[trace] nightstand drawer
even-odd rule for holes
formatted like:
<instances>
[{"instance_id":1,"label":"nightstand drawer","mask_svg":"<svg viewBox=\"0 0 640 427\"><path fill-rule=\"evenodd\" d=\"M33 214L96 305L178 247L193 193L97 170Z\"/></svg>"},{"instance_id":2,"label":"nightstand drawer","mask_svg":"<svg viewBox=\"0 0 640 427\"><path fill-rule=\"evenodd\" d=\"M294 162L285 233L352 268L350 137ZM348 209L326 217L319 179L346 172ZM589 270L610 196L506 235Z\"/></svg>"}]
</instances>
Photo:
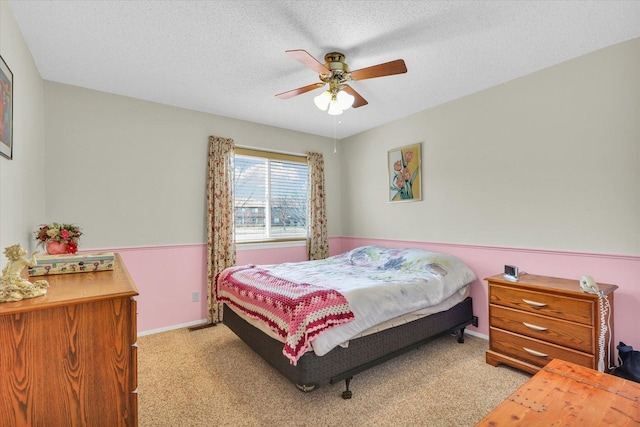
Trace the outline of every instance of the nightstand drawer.
<instances>
[{"instance_id":1,"label":"nightstand drawer","mask_svg":"<svg viewBox=\"0 0 640 427\"><path fill-rule=\"evenodd\" d=\"M513 332L530 337L535 338L573 349L590 353L593 352L593 328L589 326L534 314L492 304L490 307L490 326Z\"/></svg>"},{"instance_id":2,"label":"nightstand drawer","mask_svg":"<svg viewBox=\"0 0 640 427\"><path fill-rule=\"evenodd\" d=\"M490 347L493 351L522 360L534 365L542 367L552 360L557 358L595 369L595 359L593 355L577 351L513 333L508 332L492 327L490 330Z\"/></svg>"},{"instance_id":3,"label":"nightstand drawer","mask_svg":"<svg viewBox=\"0 0 640 427\"><path fill-rule=\"evenodd\" d=\"M543 293L491 284L489 292L489 302L492 304L509 307L533 313L576 322L588 325L593 325L594 313L594 301L560 296L548 293Z\"/></svg>"}]
</instances>

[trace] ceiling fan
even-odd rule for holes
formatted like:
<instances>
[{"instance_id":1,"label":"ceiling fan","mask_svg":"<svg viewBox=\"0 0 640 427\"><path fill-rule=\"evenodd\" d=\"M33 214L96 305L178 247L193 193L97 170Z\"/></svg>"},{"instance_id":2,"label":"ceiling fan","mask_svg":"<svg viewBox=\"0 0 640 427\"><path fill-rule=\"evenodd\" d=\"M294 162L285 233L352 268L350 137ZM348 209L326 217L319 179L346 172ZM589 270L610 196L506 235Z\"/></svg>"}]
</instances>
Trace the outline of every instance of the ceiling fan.
<instances>
[{"instance_id":1,"label":"ceiling fan","mask_svg":"<svg viewBox=\"0 0 640 427\"><path fill-rule=\"evenodd\" d=\"M319 74L320 82L315 83L275 95L280 99L286 99L329 85L329 89L313 99L316 106L332 115L340 114L349 107L357 108L369 104L366 100L347 83L352 80L354 81L405 73L408 71L402 59L376 65L351 72L348 65L344 62L345 58L344 54L337 52L330 52L325 55L325 64L321 63L304 50L298 49L284 52L290 57L298 61Z\"/></svg>"}]
</instances>

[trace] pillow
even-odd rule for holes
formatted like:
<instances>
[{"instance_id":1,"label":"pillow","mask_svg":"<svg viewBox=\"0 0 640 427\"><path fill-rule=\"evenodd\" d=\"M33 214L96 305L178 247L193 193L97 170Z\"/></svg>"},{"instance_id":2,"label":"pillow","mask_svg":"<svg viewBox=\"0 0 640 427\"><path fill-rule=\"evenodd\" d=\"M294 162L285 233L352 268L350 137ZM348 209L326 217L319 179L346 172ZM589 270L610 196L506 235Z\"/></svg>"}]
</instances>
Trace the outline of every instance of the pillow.
<instances>
[{"instance_id":1,"label":"pillow","mask_svg":"<svg viewBox=\"0 0 640 427\"><path fill-rule=\"evenodd\" d=\"M407 249L403 254L405 261L401 267L405 270L419 272L440 276L450 283L456 283L460 285L467 284L477 279L475 273L460 259L450 254L435 252L419 249Z\"/></svg>"},{"instance_id":2,"label":"pillow","mask_svg":"<svg viewBox=\"0 0 640 427\"><path fill-rule=\"evenodd\" d=\"M458 258L452 255L415 248L390 248L374 245L358 247L350 251L347 257L348 262L355 266L374 268L380 270L400 270L410 272L424 272L425 274L443 277L448 276L447 281L451 280L465 284L475 281L476 277L471 269Z\"/></svg>"},{"instance_id":3,"label":"pillow","mask_svg":"<svg viewBox=\"0 0 640 427\"><path fill-rule=\"evenodd\" d=\"M348 259L351 264L357 266L365 266L374 268L384 266L389 261L390 257L389 248L373 245L356 248L350 251L349 254Z\"/></svg>"}]
</instances>

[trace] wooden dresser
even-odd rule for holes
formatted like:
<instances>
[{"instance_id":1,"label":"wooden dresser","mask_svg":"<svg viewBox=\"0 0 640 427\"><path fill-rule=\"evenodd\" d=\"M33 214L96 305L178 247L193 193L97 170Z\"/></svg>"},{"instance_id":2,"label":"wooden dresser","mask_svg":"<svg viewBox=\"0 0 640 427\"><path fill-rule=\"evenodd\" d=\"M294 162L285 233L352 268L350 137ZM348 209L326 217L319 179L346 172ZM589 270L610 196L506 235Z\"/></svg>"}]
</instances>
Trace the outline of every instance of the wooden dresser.
<instances>
[{"instance_id":1,"label":"wooden dresser","mask_svg":"<svg viewBox=\"0 0 640 427\"><path fill-rule=\"evenodd\" d=\"M601 307L604 307L606 322L604 341L604 369L608 370L611 365L614 344L611 339L613 332L613 312L614 304L613 295L616 285L599 284L600 290L604 292L605 297L600 302L598 295L583 292L579 285L579 281L526 274L520 276L519 282L509 282L502 274L486 278L489 289L489 349L486 353L486 362L494 366L502 363L534 374L554 358L560 359L593 369L598 369L600 335L602 330L601 317Z\"/></svg>"},{"instance_id":2,"label":"wooden dresser","mask_svg":"<svg viewBox=\"0 0 640 427\"><path fill-rule=\"evenodd\" d=\"M93 272L30 277L30 282L41 279L49 281L47 295L17 302L0 303L0 424L11 426L137 426L137 359L136 302L134 298L138 293L120 257L117 253L114 270Z\"/></svg>"}]
</instances>

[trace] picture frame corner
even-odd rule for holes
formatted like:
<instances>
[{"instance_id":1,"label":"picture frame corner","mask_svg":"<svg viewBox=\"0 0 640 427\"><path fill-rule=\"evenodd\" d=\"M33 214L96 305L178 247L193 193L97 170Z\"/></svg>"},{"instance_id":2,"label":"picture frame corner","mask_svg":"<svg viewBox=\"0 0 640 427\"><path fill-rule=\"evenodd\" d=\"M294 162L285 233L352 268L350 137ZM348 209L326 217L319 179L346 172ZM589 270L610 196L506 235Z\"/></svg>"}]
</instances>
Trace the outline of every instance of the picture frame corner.
<instances>
[{"instance_id":1,"label":"picture frame corner","mask_svg":"<svg viewBox=\"0 0 640 427\"><path fill-rule=\"evenodd\" d=\"M9 160L13 159L14 144L13 131L13 119L14 111L13 107L14 91L14 78L13 73L0 53L0 155Z\"/></svg>"}]
</instances>

